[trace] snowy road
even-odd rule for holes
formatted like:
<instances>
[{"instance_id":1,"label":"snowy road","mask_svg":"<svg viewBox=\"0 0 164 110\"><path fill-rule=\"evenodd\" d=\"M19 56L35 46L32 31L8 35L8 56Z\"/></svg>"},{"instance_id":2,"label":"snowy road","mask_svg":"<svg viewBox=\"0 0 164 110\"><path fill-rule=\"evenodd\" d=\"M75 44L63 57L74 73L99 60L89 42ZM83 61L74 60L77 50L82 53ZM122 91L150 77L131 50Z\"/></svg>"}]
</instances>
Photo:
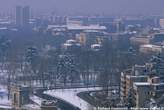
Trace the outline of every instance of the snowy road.
<instances>
[{"instance_id":1,"label":"snowy road","mask_svg":"<svg viewBox=\"0 0 164 110\"><path fill-rule=\"evenodd\" d=\"M92 87L90 88L84 88L68 89L63 89L53 90L45 91L44 93L48 95L52 96L67 102L71 104L76 107L80 108L82 110L92 110L90 109L94 107L76 95L79 94L77 93L88 91L101 90L101 88L99 87Z\"/></svg>"}]
</instances>

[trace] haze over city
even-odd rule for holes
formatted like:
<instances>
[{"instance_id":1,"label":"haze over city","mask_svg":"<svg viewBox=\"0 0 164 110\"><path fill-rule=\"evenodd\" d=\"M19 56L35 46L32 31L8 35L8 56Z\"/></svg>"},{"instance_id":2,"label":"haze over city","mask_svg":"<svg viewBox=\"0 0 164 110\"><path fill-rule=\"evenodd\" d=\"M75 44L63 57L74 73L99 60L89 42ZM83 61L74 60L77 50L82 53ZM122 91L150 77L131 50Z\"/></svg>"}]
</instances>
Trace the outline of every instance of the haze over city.
<instances>
[{"instance_id":1,"label":"haze over city","mask_svg":"<svg viewBox=\"0 0 164 110\"><path fill-rule=\"evenodd\" d=\"M132 14L132 15L139 14L144 14L148 15L155 14L163 14L164 10L163 3L164 5L164 1L162 0L0 0L0 12L4 11L8 11L9 12L17 5L27 5L31 6L31 7L34 12L38 12L45 13L55 12L60 15L63 14L85 14L104 14L111 15L109 14L119 15L119 14L123 15Z\"/></svg>"},{"instance_id":2,"label":"haze over city","mask_svg":"<svg viewBox=\"0 0 164 110\"><path fill-rule=\"evenodd\" d=\"M0 0L0 110L139 110L164 110L164 0Z\"/></svg>"}]
</instances>

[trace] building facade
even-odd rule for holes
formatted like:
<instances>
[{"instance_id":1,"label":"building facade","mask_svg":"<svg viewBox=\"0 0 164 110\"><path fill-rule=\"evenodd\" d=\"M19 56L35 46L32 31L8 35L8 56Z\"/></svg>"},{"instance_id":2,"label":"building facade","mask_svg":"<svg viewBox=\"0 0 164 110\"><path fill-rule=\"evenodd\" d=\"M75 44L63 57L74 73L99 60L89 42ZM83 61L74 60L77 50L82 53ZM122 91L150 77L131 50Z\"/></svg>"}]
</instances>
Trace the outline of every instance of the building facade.
<instances>
[{"instance_id":1,"label":"building facade","mask_svg":"<svg viewBox=\"0 0 164 110\"><path fill-rule=\"evenodd\" d=\"M17 6L16 9L16 25L19 27L28 27L30 18L30 7L28 6L23 7L21 6Z\"/></svg>"}]
</instances>

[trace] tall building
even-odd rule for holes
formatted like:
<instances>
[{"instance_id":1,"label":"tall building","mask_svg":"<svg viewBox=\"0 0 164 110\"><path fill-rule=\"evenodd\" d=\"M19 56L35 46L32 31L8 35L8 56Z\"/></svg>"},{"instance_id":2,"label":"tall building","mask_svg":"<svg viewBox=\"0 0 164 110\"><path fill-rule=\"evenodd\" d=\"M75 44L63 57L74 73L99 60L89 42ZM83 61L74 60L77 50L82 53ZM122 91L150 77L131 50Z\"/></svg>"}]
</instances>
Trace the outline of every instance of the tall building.
<instances>
[{"instance_id":1,"label":"tall building","mask_svg":"<svg viewBox=\"0 0 164 110\"><path fill-rule=\"evenodd\" d=\"M30 7L29 6L25 6L23 9L23 14L22 12L23 17L22 18L22 22L23 26L28 26L29 25L30 15Z\"/></svg>"},{"instance_id":2,"label":"tall building","mask_svg":"<svg viewBox=\"0 0 164 110\"><path fill-rule=\"evenodd\" d=\"M164 27L164 19L160 19L159 22L161 28L163 29Z\"/></svg>"},{"instance_id":3,"label":"tall building","mask_svg":"<svg viewBox=\"0 0 164 110\"><path fill-rule=\"evenodd\" d=\"M121 88L120 92L122 101L125 101L128 97L129 90L132 88L134 82L147 82L147 76L144 74L146 74L145 72L146 66L142 65L144 66L140 65L135 65L133 68L126 70L121 73Z\"/></svg>"},{"instance_id":4,"label":"tall building","mask_svg":"<svg viewBox=\"0 0 164 110\"><path fill-rule=\"evenodd\" d=\"M133 107L140 108L145 107L143 108L159 107L163 107L164 105L164 74L163 76L164 67L163 69L164 63L164 58L163 54L158 54L160 55L154 56L152 57L149 62L142 66L138 65L136 65L131 69L127 71L123 71L121 74L121 88L120 92L122 101L125 106L127 102L130 103L134 104ZM129 93L131 93L131 97L129 97Z\"/></svg>"},{"instance_id":5,"label":"tall building","mask_svg":"<svg viewBox=\"0 0 164 110\"><path fill-rule=\"evenodd\" d=\"M21 6L17 6L16 9L16 25L19 27L28 27L29 23L30 15L30 7L28 6L23 7Z\"/></svg>"},{"instance_id":6,"label":"tall building","mask_svg":"<svg viewBox=\"0 0 164 110\"><path fill-rule=\"evenodd\" d=\"M150 76L147 82L135 82L133 86L134 91L133 92L134 98L134 102L137 108L144 107L154 107L152 106L163 107L164 105L164 83L160 81L160 78L155 76L155 77L150 78Z\"/></svg>"},{"instance_id":7,"label":"tall building","mask_svg":"<svg viewBox=\"0 0 164 110\"><path fill-rule=\"evenodd\" d=\"M22 7L21 6L17 6L16 9L16 24L17 26L21 26L21 25L22 19L21 21L22 15Z\"/></svg>"}]
</instances>

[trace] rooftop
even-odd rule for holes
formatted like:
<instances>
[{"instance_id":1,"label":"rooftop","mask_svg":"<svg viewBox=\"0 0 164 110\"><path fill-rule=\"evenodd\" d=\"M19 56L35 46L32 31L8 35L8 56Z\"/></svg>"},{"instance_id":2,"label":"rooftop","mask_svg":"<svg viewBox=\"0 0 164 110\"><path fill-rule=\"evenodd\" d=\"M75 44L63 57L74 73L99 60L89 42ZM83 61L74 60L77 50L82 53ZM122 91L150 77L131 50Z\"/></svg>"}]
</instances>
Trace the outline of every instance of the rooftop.
<instances>
[{"instance_id":1,"label":"rooftop","mask_svg":"<svg viewBox=\"0 0 164 110\"><path fill-rule=\"evenodd\" d=\"M150 86L152 84L148 82L135 82L134 85L137 86Z\"/></svg>"},{"instance_id":2,"label":"rooftop","mask_svg":"<svg viewBox=\"0 0 164 110\"><path fill-rule=\"evenodd\" d=\"M77 25L73 24L70 24L66 25L60 25L62 26L58 25L48 25L48 28L46 29L62 28L65 28L69 30L89 30L87 31L92 30L106 30L106 27L105 26L95 25L90 25L86 26L82 25L79 25L75 24Z\"/></svg>"}]
</instances>

